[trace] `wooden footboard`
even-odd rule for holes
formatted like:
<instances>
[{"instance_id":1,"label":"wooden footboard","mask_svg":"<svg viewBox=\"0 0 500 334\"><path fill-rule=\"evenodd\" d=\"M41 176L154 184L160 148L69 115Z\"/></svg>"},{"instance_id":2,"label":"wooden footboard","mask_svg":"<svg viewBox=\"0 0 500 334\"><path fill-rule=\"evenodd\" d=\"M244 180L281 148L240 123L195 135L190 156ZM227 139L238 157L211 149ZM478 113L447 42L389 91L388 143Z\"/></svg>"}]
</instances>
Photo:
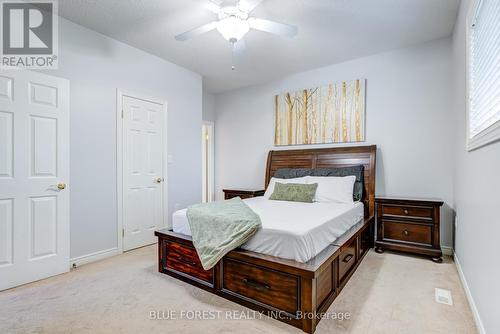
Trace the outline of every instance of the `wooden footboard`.
<instances>
[{"instance_id":1,"label":"wooden footboard","mask_svg":"<svg viewBox=\"0 0 500 334\"><path fill-rule=\"evenodd\" d=\"M159 271L257 311L310 333L314 332L317 324L349 279L374 242L374 217L366 218L346 233L336 242L328 247L315 257L306 263L301 263L240 249L231 251L218 262L215 267L207 271L203 269L189 236L176 233L170 230L162 230L155 232L159 243Z\"/></svg>"}]
</instances>

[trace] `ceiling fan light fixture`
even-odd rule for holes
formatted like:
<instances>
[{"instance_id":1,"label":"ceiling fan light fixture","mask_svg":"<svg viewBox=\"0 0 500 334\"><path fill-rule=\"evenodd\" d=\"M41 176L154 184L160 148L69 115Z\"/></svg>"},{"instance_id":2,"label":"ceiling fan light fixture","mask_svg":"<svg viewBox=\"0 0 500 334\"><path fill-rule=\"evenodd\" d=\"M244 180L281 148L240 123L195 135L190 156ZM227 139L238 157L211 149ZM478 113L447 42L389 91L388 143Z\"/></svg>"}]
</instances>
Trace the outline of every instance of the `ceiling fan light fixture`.
<instances>
[{"instance_id":1,"label":"ceiling fan light fixture","mask_svg":"<svg viewBox=\"0 0 500 334\"><path fill-rule=\"evenodd\" d=\"M217 22L217 29L222 36L229 41L234 40L238 41L249 31L250 27L248 22L239 18L234 16L230 16L223 19Z\"/></svg>"}]
</instances>

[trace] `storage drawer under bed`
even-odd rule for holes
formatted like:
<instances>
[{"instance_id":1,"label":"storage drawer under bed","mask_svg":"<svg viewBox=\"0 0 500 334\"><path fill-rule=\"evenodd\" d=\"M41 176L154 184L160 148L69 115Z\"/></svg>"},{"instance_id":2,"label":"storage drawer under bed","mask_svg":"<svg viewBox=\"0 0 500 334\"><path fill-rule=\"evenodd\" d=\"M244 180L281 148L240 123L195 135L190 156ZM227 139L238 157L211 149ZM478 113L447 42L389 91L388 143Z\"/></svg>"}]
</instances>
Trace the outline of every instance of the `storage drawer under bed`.
<instances>
[{"instance_id":1,"label":"storage drawer under bed","mask_svg":"<svg viewBox=\"0 0 500 334\"><path fill-rule=\"evenodd\" d=\"M164 241L166 248L165 265L167 270L173 270L191 278L201 280L213 284L214 271L213 268L209 270L204 270L197 254L196 250L192 247L178 243Z\"/></svg>"},{"instance_id":2,"label":"storage drawer under bed","mask_svg":"<svg viewBox=\"0 0 500 334\"><path fill-rule=\"evenodd\" d=\"M299 308L298 302L299 300L299 278L292 275L267 268L261 268L255 265L227 258L223 258L223 279L222 288L225 292L255 301L287 312L294 315Z\"/></svg>"},{"instance_id":3,"label":"storage drawer under bed","mask_svg":"<svg viewBox=\"0 0 500 334\"><path fill-rule=\"evenodd\" d=\"M357 238L355 238L344 248L338 258L339 268L339 280L341 283L350 270L355 264L357 260L356 256L357 250Z\"/></svg>"}]
</instances>

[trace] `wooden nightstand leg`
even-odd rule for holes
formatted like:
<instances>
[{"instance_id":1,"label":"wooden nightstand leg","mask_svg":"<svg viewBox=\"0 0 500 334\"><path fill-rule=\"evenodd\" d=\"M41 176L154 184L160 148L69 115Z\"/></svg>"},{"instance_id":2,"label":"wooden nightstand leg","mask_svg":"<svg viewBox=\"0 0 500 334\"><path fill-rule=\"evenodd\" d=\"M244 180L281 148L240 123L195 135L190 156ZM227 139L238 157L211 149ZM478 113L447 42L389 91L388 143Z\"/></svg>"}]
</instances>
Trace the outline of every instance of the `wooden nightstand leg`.
<instances>
[{"instance_id":1,"label":"wooden nightstand leg","mask_svg":"<svg viewBox=\"0 0 500 334\"><path fill-rule=\"evenodd\" d=\"M432 261L436 263L442 263L443 261L442 257L431 257L431 261Z\"/></svg>"}]
</instances>

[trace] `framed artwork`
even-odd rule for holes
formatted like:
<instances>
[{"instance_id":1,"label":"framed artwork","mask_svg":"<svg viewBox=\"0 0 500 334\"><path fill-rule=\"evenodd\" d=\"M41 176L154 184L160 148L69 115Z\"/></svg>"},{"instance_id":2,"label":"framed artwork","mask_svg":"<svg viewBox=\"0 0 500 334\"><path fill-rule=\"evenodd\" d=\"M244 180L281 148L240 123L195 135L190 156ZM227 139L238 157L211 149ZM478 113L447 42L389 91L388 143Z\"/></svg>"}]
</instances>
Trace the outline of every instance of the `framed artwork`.
<instances>
[{"instance_id":1,"label":"framed artwork","mask_svg":"<svg viewBox=\"0 0 500 334\"><path fill-rule=\"evenodd\" d=\"M339 143L358 142L365 142L365 88L366 82L363 78L294 92L287 92L275 96L275 146Z\"/></svg>"}]
</instances>

